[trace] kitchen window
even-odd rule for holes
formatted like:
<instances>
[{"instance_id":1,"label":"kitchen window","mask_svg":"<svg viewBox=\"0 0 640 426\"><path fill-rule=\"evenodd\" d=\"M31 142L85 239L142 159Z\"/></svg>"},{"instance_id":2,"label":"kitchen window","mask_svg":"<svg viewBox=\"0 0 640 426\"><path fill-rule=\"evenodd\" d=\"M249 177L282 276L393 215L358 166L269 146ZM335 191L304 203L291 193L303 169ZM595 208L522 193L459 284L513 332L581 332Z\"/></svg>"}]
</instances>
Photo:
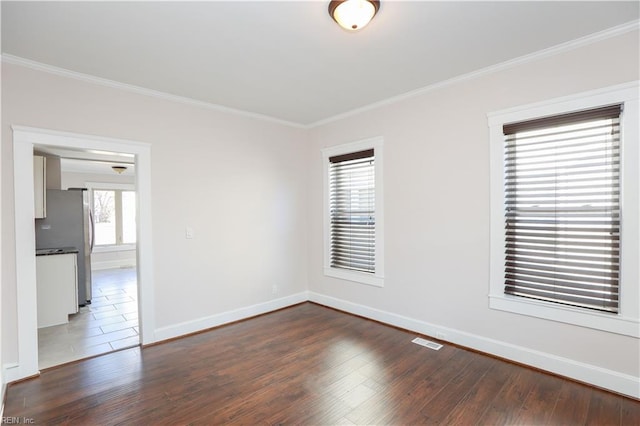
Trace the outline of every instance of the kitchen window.
<instances>
[{"instance_id":1,"label":"kitchen window","mask_svg":"<svg viewBox=\"0 0 640 426\"><path fill-rule=\"evenodd\" d=\"M638 276L639 177L638 172L638 98L637 87L618 87L489 115L491 164L491 235L490 308L579 325L638 337L639 333Z\"/></svg>"},{"instance_id":2,"label":"kitchen window","mask_svg":"<svg viewBox=\"0 0 640 426\"><path fill-rule=\"evenodd\" d=\"M95 247L113 247L135 245L136 241L136 194L134 190L118 188L111 188L106 185L100 185L100 187L92 187L91 190L92 207L95 226Z\"/></svg>"},{"instance_id":3,"label":"kitchen window","mask_svg":"<svg viewBox=\"0 0 640 426\"><path fill-rule=\"evenodd\" d=\"M382 165L382 137L324 149L323 154L325 170L325 275L377 286L383 286L383 234Z\"/></svg>"}]
</instances>

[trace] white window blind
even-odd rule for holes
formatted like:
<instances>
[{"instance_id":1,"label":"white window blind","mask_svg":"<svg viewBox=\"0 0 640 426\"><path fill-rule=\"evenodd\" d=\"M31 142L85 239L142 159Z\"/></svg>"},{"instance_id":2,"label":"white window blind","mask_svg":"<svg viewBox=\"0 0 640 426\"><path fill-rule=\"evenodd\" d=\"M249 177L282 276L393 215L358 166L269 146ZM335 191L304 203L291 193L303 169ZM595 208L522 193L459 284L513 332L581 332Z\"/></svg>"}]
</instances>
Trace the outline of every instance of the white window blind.
<instances>
[{"instance_id":1,"label":"white window blind","mask_svg":"<svg viewBox=\"0 0 640 426\"><path fill-rule=\"evenodd\" d=\"M347 154L329 157L329 199L330 221L330 265L334 268L339 268L371 273L375 273L375 188L374 149Z\"/></svg>"},{"instance_id":2,"label":"white window blind","mask_svg":"<svg viewBox=\"0 0 640 426\"><path fill-rule=\"evenodd\" d=\"M505 255L505 293L513 295L603 311L617 313L619 305L620 235L620 124L621 104L606 107L517 123L504 125L505 145L505 215L506 236Z\"/></svg>"}]
</instances>

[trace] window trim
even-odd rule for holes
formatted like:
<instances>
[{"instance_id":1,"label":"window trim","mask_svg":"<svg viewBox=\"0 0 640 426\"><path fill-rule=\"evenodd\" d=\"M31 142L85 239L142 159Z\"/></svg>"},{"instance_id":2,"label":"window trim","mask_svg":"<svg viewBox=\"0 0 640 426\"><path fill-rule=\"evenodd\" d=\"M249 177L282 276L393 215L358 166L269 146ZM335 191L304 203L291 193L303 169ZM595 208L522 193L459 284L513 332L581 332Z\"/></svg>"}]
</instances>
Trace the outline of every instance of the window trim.
<instances>
[{"instance_id":1,"label":"window trim","mask_svg":"<svg viewBox=\"0 0 640 426\"><path fill-rule=\"evenodd\" d=\"M323 163L323 227L324 261L323 265L324 275L378 287L384 287L384 210L383 187L383 137L375 137L322 149ZM331 267L331 252L329 194L329 158L335 156L361 151L374 149L375 194L375 273L369 273Z\"/></svg>"},{"instance_id":2,"label":"window trim","mask_svg":"<svg viewBox=\"0 0 640 426\"><path fill-rule=\"evenodd\" d=\"M640 256L639 240L640 236L640 175L638 171L640 152L638 141L640 135L638 119L640 112L640 104L638 96L639 81L628 83L488 114L490 150L490 274L489 307L493 309L591 328L634 337L640 337L640 307L637 302L640 298L640 268L638 260ZM505 239L504 218L504 179L503 170L504 146L503 125L511 123L603 106L622 102L625 106L621 116L620 150L621 154L621 216L623 228L621 238L620 301L619 314L604 313L504 294L504 243Z\"/></svg>"},{"instance_id":3,"label":"window trim","mask_svg":"<svg viewBox=\"0 0 640 426\"><path fill-rule=\"evenodd\" d=\"M131 191L137 191L134 184L98 182L86 182L85 185L89 193L89 202L93 211L93 191L96 190ZM95 245L93 251L95 253L127 251L135 250L137 247L137 243L117 243L117 234L116 236L116 244L111 244Z\"/></svg>"},{"instance_id":4,"label":"window trim","mask_svg":"<svg viewBox=\"0 0 640 426\"><path fill-rule=\"evenodd\" d=\"M508 236L505 246L505 266L504 293L616 314L619 306L620 167L620 118L623 106L618 103L597 108L503 125L505 188L504 222ZM602 246L611 247L605 254ZM594 239L600 242L594 248ZM575 240L587 236L586 240Z\"/></svg>"}]
</instances>

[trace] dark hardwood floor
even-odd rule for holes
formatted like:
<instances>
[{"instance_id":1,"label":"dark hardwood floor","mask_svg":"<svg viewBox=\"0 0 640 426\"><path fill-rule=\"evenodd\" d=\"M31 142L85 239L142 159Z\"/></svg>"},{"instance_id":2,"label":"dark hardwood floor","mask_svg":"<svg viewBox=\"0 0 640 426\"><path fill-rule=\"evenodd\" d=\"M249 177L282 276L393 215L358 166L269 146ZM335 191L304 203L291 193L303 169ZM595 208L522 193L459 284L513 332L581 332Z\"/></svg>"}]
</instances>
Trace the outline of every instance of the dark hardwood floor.
<instances>
[{"instance_id":1,"label":"dark hardwood floor","mask_svg":"<svg viewBox=\"0 0 640 426\"><path fill-rule=\"evenodd\" d=\"M112 424L143 425L208 424L457 424L461 425L542 424L640 425L640 402L449 345L435 351L410 342L417 335L313 304L306 303L297 306L206 332L150 347L129 349L45 371L37 378L10 385L7 391L4 416L31 419L37 424L107 425Z\"/></svg>"}]
</instances>

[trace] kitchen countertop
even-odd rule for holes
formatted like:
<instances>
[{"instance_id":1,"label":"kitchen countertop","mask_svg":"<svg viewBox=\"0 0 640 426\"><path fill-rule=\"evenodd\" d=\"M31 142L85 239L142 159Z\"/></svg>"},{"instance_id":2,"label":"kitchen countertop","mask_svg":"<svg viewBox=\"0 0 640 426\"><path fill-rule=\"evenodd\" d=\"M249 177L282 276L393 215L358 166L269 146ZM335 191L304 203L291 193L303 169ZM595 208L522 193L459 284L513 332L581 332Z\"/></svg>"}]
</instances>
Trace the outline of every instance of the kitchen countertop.
<instances>
[{"instance_id":1,"label":"kitchen countertop","mask_svg":"<svg viewBox=\"0 0 640 426\"><path fill-rule=\"evenodd\" d=\"M36 249L36 256L50 255L67 254L74 253L78 253L79 251L77 248L73 247L63 247L61 248L54 248Z\"/></svg>"}]
</instances>

